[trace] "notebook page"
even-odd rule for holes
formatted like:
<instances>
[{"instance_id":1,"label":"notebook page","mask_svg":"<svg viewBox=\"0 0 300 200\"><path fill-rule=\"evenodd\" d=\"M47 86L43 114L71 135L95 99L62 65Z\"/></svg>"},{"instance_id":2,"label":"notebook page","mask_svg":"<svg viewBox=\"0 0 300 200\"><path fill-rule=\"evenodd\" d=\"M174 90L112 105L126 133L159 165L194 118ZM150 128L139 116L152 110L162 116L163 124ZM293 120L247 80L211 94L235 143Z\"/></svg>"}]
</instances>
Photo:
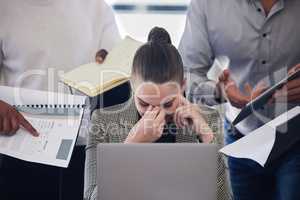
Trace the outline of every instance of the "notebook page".
<instances>
[{"instance_id":1,"label":"notebook page","mask_svg":"<svg viewBox=\"0 0 300 200\"><path fill-rule=\"evenodd\" d=\"M85 93L88 93L90 97L91 95L89 94L98 92L99 90L103 90L116 82L129 78L129 74L123 71L119 71L114 69L110 66L102 65L95 63L91 63L89 64L83 65L68 73L64 76L64 82L69 85Z\"/></svg>"},{"instance_id":2,"label":"notebook page","mask_svg":"<svg viewBox=\"0 0 300 200\"><path fill-rule=\"evenodd\" d=\"M126 37L121 43L108 54L103 65L104 66L108 66L106 67L112 68L121 72L127 73L129 75L131 74L132 64L133 59L136 52L141 45L142 47L142 43L135 40L129 37Z\"/></svg>"}]
</instances>

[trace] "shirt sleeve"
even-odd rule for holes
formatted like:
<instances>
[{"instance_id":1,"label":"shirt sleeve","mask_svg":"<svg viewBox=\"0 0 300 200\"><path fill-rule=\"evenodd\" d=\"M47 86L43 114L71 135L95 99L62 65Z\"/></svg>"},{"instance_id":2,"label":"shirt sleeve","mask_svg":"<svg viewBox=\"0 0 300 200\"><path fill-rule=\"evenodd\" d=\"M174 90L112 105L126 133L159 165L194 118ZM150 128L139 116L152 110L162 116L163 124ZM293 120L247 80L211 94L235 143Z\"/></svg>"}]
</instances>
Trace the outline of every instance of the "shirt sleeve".
<instances>
[{"instance_id":1,"label":"shirt sleeve","mask_svg":"<svg viewBox=\"0 0 300 200\"><path fill-rule=\"evenodd\" d=\"M118 28L114 14L114 13L111 7L103 0L102 0L103 4L101 7L101 19L104 21L101 21L102 25L101 27L102 27L101 33L100 44L99 49L104 49L108 51L110 51L115 45L117 43L121 40L120 34Z\"/></svg>"},{"instance_id":2,"label":"shirt sleeve","mask_svg":"<svg viewBox=\"0 0 300 200\"><path fill-rule=\"evenodd\" d=\"M184 32L181 40L179 46L179 50L183 60L185 70L185 74L187 81L187 96L189 100L195 103L203 103L211 106L219 103L215 100L216 87L215 82L208 80L207 75L206 75L212 65L214 58L214 54L210 45L208 32L207 27L207 20L205 12L205 0L192 0L188 10L186 24Z\"/></svg>"}]
</instances>

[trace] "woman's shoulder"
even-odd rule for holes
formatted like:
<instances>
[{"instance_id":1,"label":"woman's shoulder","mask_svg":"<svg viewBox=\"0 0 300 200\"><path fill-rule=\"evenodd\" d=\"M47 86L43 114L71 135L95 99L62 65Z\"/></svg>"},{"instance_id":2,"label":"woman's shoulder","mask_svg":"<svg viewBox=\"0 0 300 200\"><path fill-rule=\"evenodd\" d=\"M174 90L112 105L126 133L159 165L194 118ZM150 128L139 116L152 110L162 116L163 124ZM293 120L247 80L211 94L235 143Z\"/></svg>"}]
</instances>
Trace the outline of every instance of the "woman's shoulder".
<instances>
[{"instance_id":1,"label":"woman's shoulder","mask_svg":"<svg viewBox=\"0 0 300 200\"><path fill-rule=\"evenodd\" d=\"M93 111L91 118L91 121L94 122L104 122L109 120L110 121L117 121L121 119L119 118L135 118L137 114L137 111L132 98L129 99L129 100L124 103L115 105L113 106L102 108L97 109Z\"/></svg>"}]
</instances>

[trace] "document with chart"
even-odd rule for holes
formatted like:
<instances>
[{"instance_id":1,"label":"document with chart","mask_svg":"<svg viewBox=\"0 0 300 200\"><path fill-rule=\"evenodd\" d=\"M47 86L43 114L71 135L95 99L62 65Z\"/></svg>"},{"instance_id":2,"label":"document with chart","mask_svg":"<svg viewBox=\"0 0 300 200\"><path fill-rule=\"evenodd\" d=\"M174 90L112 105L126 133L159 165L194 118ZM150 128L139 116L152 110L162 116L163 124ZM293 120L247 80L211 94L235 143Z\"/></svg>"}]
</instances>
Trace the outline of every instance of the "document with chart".
<instances>
[{"instance_id":1,"label":"document with chart","mask_svg":"<svg viewBox=\"0 0 300 200\"><path fill-rule=\"evenodd\" d=\"M85 97L72 95L15 88L0 86L0 99L14 106L32 125L39 133L39 137L34 137L21 127L14 136L8 136L0 135L0 153L26 161L39 163L61 167L68 167L77 138L84 110Z\"/></svg>"}]
</instances>

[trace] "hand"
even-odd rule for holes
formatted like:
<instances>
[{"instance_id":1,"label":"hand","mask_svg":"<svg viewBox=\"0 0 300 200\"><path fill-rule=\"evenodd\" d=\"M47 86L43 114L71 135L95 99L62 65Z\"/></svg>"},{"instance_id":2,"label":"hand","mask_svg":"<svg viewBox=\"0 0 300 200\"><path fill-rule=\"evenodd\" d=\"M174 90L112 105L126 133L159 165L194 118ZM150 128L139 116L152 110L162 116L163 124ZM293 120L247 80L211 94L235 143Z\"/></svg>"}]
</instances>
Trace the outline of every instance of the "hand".
<instances>
[{"instance_id":1,"label":"hand","mask_svg":"<svg viewBox=\"0 0 300 200\"><path fill-rule=\"evenodd\" d=\"M164 110L158 107L153 108L152 106L149 106L147 110L144 115L139 121L132 129L126 139L125 143L151 143L155 141L161 137L163 133L164 126L166 123L165 118L166 114Z\"/></svg>"},{"instance_id":2,"label":"hand","mask_svg":"<svg viewBox=\"0 0 300 200\"><path fill-rule=\"evenodd\" d=\"M241 92L236 83L233 79L231 79L229 70L224 70L222 74L219 78L219 82L217 85L220 87L223 94L229 101L232 105L238 108L240 108L244 107L247 103L254 99L264 92L267 88L265 84L263 82L259 82L255 88L254 90L247 82L244 87L247 94L246 95Z\"/></svg>"},{"instance_id":3,"label":"hand","mask_svg":"<svg viewBox=\"0 0 300 200\"><path fill-rule=\"evenodd\" d=\"M181 98L180 105L176 110L175 114L174 115L174 121L177 127L181 128L191 126L194 132L201 136L202 141L205 143L209 143L213 140L214 136L213 132L212 131L201 114L201 111L198 105L190 103L189 101L182 96Z\"/></svg>"},{"instance_id":4,"label":"hand","mask_svg":"<svg viewBox=\"0 0 300 200\"><path fill-rule=\"evenodd\" d=\"M0 101L0 134L7 135L12 135L16 133L21 126L25 129L32 135L34 136L38 136L39 135L37 132L27 120L17 111L11 106L8 104L2 101Z\"/></svg>"},{"instance_id":5,"label":"hand","mask_svg":"<svg viewBox=\"0 0 300 200\"><path fill-rule=\"evenodd\" d=\"M277 102L290 103L294 103L299 104L300 102L300 78L297 78L287 83L279 90L274 94L271 100L272 103ZM297 65L291 69L290 69L288 73L289 75L297 71L298 70L300 70L300 64Z\"/></svg>"},{"instance_id":6,"label":"hand","mask_svg":"<svg viewBox=\"0 0 300 200\"><path fill-rule=\"evenodd\" d=\"M99 50L96 54L95 59L96 63L101 64L103 63L105 59L108 54L108 52L104 49Z\"/></svg>"}]
</instances>

